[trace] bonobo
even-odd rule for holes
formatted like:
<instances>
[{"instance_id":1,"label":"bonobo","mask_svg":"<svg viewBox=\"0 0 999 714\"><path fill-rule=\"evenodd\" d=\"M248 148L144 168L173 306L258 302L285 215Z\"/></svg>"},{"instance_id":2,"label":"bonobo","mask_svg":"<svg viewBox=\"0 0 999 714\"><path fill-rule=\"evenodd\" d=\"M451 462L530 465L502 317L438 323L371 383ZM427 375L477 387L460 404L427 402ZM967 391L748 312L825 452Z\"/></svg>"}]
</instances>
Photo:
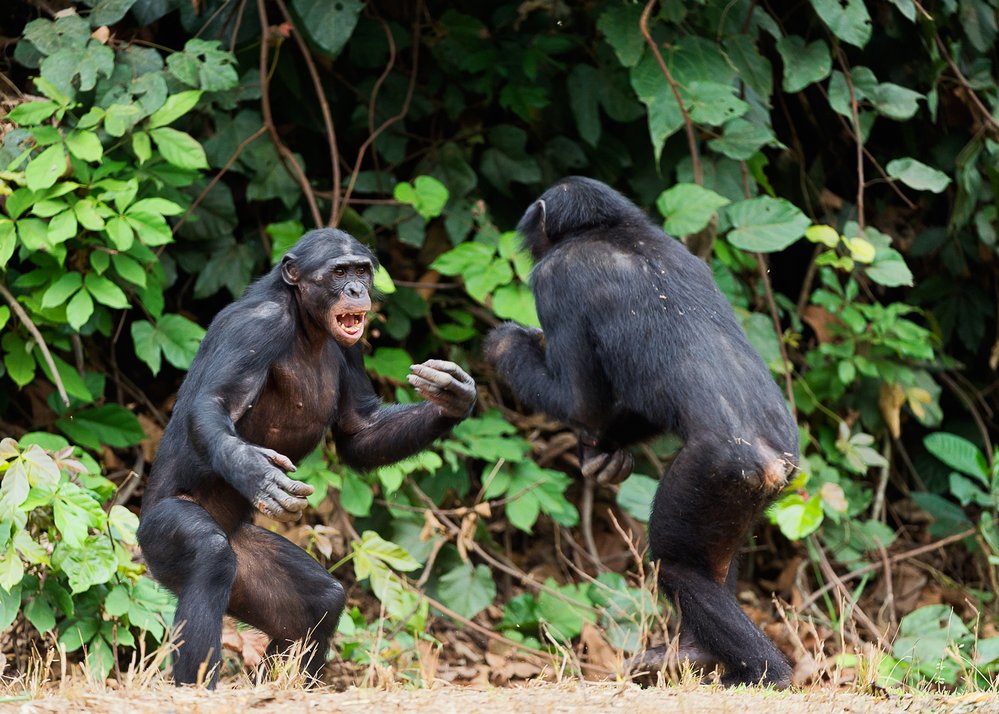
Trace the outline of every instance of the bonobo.
<instances>
[{"instance_id":1,"label":"bonobo","mask_svg":"<svg viewBox=\"0 0 999 714\"><path fill-rule=\"evenodd\" d=\"M723 665L726 684L759 683L787 686L790 666L776 647L742 612L725 582L734 583L733 560L760 511L780 492L798 461L798 434L779 388L746 337L707 266L653 224L635 204L599 181L570 176L553 185L526 211L518 227L537 263L530 279L543 332L508 323L495 328L486 339L485 355L523 403L571 425L579 435L583 473L608 483L627 477L633 464L623 447L665 432L673 432L685 442L657 489L648 526L651 557L658 562L660 586L680 612L680 657L703 666ZM657 648L639 662L647 665L665 657L666 648Z\"/></svg>"},{"instance_id":2,"label":"bonobo","mask_svg":"<svg viewBox=\"0 0 999 714\"><path fill-rule=\"evenodd\" d=\"M422 450L472 412L476 397L474 381L454 363L434 359L411 367L409 382L426 401L418 404L382 406L365 372L359 343L371 305L372 274L377 266L375 255L351 236L339 230L324 229L307 232L272 271L249 287L244 296L220 312L211 324L177 396L173 414L160 443L143 499L138 538L152 575L179 596L175 622L182 626L172 672L176 683L217 682L223 616L226 612L272 636L269 653L279 652L298 639L307 644L305 671L313 678L319 674L346 598L342 586L316 560L286 539L251 523L255 509L280 522L300 518L313 487L285 475L295 470L294 463L310 453L331 427L339 460L361 469L390 463Z\"/></svg>"}]
</instances>

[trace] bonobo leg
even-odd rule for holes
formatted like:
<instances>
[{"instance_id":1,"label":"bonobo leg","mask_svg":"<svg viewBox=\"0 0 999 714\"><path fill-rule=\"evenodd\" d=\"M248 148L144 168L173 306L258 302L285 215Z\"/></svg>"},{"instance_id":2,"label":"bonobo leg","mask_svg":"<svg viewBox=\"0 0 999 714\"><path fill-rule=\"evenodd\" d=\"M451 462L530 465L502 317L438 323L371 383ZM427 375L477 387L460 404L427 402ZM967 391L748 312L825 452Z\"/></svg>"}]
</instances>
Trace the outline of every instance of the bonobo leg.
<instances>
[{"instance_id":1,"label":"bonobo leg","mask_svg":"<svg viewBox=\"0 0 999 714\"><path fill-rule=\"evenodd\" d=\"M326 662L328 649L345 603L345 594L342 586L328 571L306 552L286 539L259 527L246 523L232 535L231 540L238 563L235 583L232 590L229 612L240 620L263 631L273 638L267 654L274 654L285 650L296 641L304 640L305 648L304 670L312 683L316 682Z\"/></svg>"},{"instance_id":2,"label":"bonobo leg","mask_svg":"<svg viewBox=\"0 0 999 714\"><path fill-rule=\"evenodd\" d=\"M762 488L764 466L747 463L745 446L740 452L725 444L690 439L679 453L658 487L649 523L649 536L651 556L659 562L659 581L663 591L680 613L680 642L700 654L702 649L725 666L723 684L768 684L783 688L790 683L791 670L785 658L771 641L757 628L740 608L730 588L730 575L733 559L750 528L771 495Z\"/></svg>"},{"instance_id":3,"label":"bonobo leg","mask_svg":"<svg viewBox=\"0 0 999 714\"><path fill-rule=\"evenodd\" d=\"M223 529L200 505L188 500L170 497L143 511L138 532L138 539L150 570L157 580L179 596L174 623L181 627L178 650L174 658L173 675L176 684L195 684L201 679L213 688L217 680L221 657L221 634L223 617L237 570L236 556Z\"/></svg>"}]
</instances>

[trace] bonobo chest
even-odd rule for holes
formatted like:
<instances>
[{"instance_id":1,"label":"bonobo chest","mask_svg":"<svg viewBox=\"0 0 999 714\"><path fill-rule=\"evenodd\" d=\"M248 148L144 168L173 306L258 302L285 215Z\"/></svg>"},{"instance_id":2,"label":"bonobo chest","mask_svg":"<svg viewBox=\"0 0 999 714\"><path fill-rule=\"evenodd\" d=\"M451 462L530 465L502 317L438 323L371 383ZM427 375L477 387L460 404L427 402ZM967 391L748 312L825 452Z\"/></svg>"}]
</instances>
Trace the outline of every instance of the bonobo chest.
<instances>
[{"instance_id":1,"label":"bonobo chest","mask_svg":"<svg viewBox=\"0 0 999 714\"><path fill-rule=\"evenodd\" d=\"M315 447L334 418L338 400L340 375L342 362L336 346L331 345L325 349L311 354L303 354L299 349L272 364L262 390L257 398L236 424L237 430L247 441L274 449L296 461L309 454Z\"/></svg>"}]
</instances>

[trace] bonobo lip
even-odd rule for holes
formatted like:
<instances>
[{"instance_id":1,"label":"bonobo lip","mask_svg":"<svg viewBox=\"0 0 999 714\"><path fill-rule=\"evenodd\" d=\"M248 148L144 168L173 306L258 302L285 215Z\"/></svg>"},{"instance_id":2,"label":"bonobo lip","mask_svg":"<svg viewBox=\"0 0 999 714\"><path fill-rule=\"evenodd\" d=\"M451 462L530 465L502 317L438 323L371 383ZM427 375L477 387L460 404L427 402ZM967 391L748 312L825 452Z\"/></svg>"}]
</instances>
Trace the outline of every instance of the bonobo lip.
<instances>
[{"instance_id":1,"label":"bonobo lip","mask_svg":"<svg viewBox=\"0 0 999 714\"><path fill-rule=\"evenodd\" d=\"M332 335L336 342L344 346L350 346L354 344L362 337L366 321L366 310L360 310L355 308L346 311L335 313L330 326Z\"/></svg>"}]
</instances>

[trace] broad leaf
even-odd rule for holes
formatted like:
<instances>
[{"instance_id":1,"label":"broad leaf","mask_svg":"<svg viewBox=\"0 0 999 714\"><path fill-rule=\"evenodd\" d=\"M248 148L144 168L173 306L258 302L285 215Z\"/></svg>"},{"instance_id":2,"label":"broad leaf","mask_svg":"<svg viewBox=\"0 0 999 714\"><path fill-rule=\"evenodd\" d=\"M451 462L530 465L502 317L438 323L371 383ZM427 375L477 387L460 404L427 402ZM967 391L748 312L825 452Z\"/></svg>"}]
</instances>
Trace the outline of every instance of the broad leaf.
<instances>
[{"instance_id":1,"label":"broad leaf","mask_svg":"<svg viewBox=\"0 0 999 714\"><path fill-rule=\"evenodd\" d=\"M915 159L907 157L890 161L886 166L886 170L889 175L900 180L907 185L918 190L926 190L936 193L943 192L952 180L946 174Z\"/></svg>"},{"instance_id":2,"label":"broad leaf","mask_svg":"<svg viewBox=\"0 0 999 714\"><path fill-rule=\"evenodd\" d=\"M707 226L711 218L719 208L730 203L728 199L710 190L691 183L679 183L664 191L656 201L656 206L665 218L664 230L671 235L684 236L698 232Z\"/></svg>"},{"instance_id":3,"label":"broad leaf","mask_svg":"<svg viewBox=\"0 0 999 714\"><path fill-rule=\"evenodd\" d=\"M772 252L782 250L800 238L812 222L796 206L785 200L762 196L732 204L726 208L727 215L734 228L728 235L729 241L735 246L743 250L763 252Z\"/></svg>"}]
</instances>

